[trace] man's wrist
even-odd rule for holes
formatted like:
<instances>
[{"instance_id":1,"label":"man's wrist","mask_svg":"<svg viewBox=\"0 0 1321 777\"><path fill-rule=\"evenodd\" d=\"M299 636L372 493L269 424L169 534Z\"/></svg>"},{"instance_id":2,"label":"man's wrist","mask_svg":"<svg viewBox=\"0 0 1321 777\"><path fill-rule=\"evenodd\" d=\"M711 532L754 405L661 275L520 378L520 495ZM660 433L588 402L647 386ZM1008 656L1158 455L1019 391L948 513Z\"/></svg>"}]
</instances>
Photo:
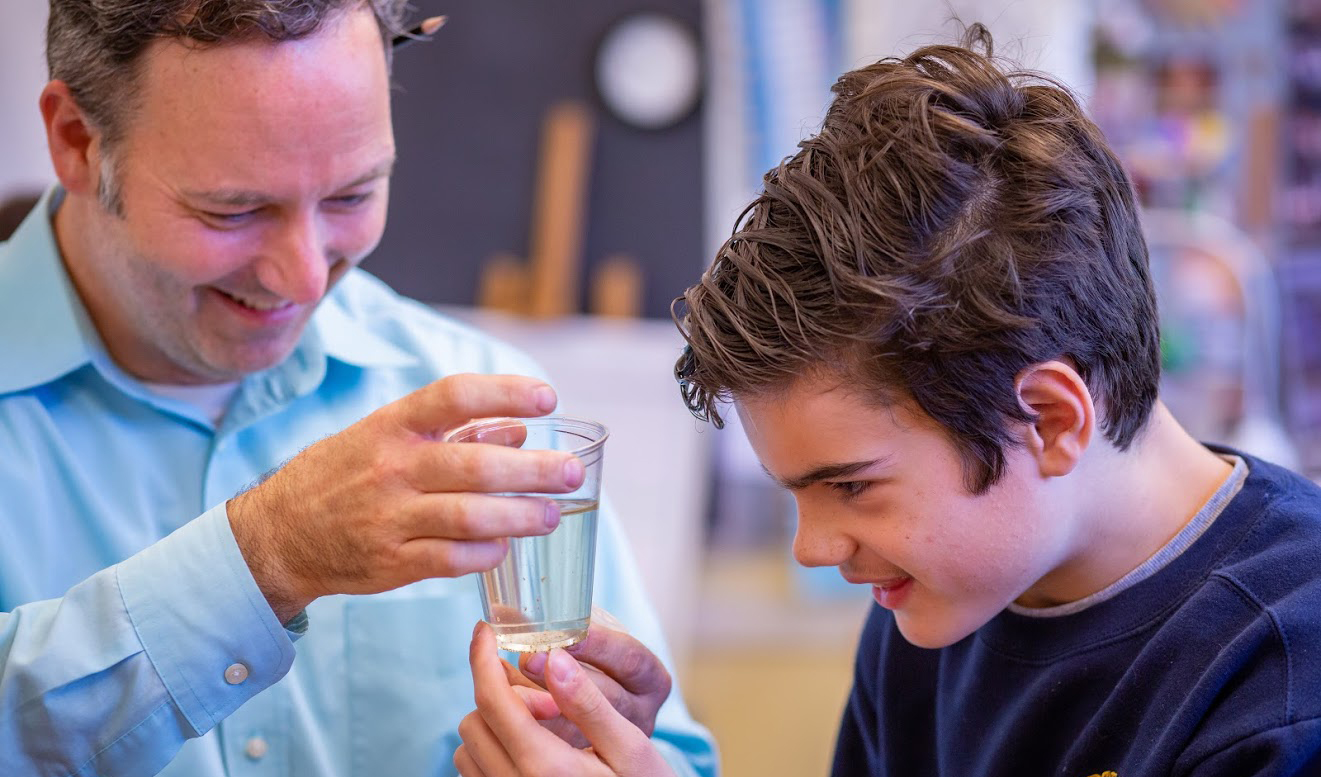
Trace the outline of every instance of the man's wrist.
<instances>
[{"instance_id":1,"label":"man's wrist","mask_svg":"<svg viewBox=\"0 0 1321 777\"><path fill-rule=\"evenodd\" d=\"M277 553L272 551L262 539L260 532L253 530L263 518L253 510L252 497L253 491L240 494L227 502L226 511L235 540L257 586L281 624L287 624L298 616L313 599L299 594Z\"/></svg>"}]
</instances>

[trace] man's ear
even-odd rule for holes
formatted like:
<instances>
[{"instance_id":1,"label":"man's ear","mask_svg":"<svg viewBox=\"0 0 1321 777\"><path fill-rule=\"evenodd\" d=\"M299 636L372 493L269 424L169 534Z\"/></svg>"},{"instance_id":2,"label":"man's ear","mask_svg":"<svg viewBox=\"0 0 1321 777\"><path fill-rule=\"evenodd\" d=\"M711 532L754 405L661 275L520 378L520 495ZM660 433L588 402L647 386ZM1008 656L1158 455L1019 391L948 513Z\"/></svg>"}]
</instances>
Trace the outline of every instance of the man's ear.
<instances>
[{"instance_id":1,"label":"man's ear","mask_svg":"<svg viewBox=\"0 0 1321 777\"><path fill-rule=\"evenodd\" d=\"M1062 361L1050 361L1028 367L1018 375L1015 386L1019 403L1036 418L1026 429L1026 448L1037 460L1040 473L1047 478L1067 475L1076 467L1089 444L1095 428L1095 407L1089 390L1085 382L1074 368Z\"/></svg>"},{"instance_id":2,"label":"man's ear","mask_svg":"<svg viewBox=\"0 0 1321 777\"><path fill-rule=\"evenodd\" d=\"M59 80L52 80L42 91L39 102L45 126L49 151L56 175L65 189L72 193L95 196L100 170L101 133L92 126L79 106L66 83Z\"/></svg>"}]
</instances>

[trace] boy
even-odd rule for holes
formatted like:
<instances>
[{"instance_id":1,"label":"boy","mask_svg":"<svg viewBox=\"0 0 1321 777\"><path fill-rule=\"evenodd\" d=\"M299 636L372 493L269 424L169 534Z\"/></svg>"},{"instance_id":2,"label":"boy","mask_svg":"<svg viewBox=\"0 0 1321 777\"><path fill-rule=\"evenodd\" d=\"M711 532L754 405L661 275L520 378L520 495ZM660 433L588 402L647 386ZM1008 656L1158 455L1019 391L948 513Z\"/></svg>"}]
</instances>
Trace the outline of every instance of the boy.
<instances>
[{"instance_id":1,"label":"boy","mask_svg":"<svg viewBox=\"0 0 1321 777\"><path fill-rule=\"evenodd\" d=\"M1118 775L1276 775L1321 773L1321 581L1321 492L1300 477L1242 453L1201 445L1183 430L1158 399L1159 341L1156 303L1131 184L1101 134L1066 90L1040 77L999 68L986 29L974 24L962 47L932 46L843 75L821 131L774 171L701 282L687 292L683 327L689 344L676 369L689 408L719 424L721 400L732 399L763 467L796 497L799 513L794 558L807 566L836 565L848 581L871 586L876 603L863 634L834 764L835 775ZM664 773L633 768L646 741L602 709L564 655L549 657L552 699L592 740L597 755L618 774ZM516 753L527 732L517 724L549 700L534 691L511 692L497 684L489 637L480 630L472 655L483 727L466 723L465 750Z\"/></svg>"}]
</instances>

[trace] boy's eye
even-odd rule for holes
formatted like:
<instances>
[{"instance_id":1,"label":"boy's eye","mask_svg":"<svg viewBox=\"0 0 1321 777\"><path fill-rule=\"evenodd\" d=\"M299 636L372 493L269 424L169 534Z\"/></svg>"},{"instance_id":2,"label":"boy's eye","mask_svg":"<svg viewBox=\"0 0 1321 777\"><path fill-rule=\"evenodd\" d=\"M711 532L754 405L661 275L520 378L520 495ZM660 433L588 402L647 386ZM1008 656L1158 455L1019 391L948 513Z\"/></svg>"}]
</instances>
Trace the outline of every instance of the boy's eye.
<instances>
[{"instance_id":1,"label":"boy's eye","mask_svg":"<svg viewBox=\"0 0 1321 777\"><path fill-rule=\"evenodd\" d=\"M870 482L866 481L844 481L840 482L828 482L827 485L833 490L845 499L850 499L858 496L870 486Z\"/></svg>"}]
</instances>

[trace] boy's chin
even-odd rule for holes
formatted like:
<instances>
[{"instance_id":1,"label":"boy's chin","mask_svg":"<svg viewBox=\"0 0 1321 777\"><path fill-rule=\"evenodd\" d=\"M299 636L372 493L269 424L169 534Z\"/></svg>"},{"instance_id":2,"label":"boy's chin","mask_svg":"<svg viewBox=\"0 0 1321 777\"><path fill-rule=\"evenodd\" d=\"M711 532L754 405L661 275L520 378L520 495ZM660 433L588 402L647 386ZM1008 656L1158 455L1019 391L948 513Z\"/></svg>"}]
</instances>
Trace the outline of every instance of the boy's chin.
<instances>
[{"instance_id":1,"label":"boy's chin","mask_svg":"<svg viewBox=\"0 0 1321 777\"><path fill-rule=\"evenodd\" d=\"M956 623L946 619L935 620L930 618L914 617L902 612L896 612L896 626L906 641L919 648L938 649L950 646L964 639L986 623L988 619L965 618Z\"/></svg>"}]
</instances>

